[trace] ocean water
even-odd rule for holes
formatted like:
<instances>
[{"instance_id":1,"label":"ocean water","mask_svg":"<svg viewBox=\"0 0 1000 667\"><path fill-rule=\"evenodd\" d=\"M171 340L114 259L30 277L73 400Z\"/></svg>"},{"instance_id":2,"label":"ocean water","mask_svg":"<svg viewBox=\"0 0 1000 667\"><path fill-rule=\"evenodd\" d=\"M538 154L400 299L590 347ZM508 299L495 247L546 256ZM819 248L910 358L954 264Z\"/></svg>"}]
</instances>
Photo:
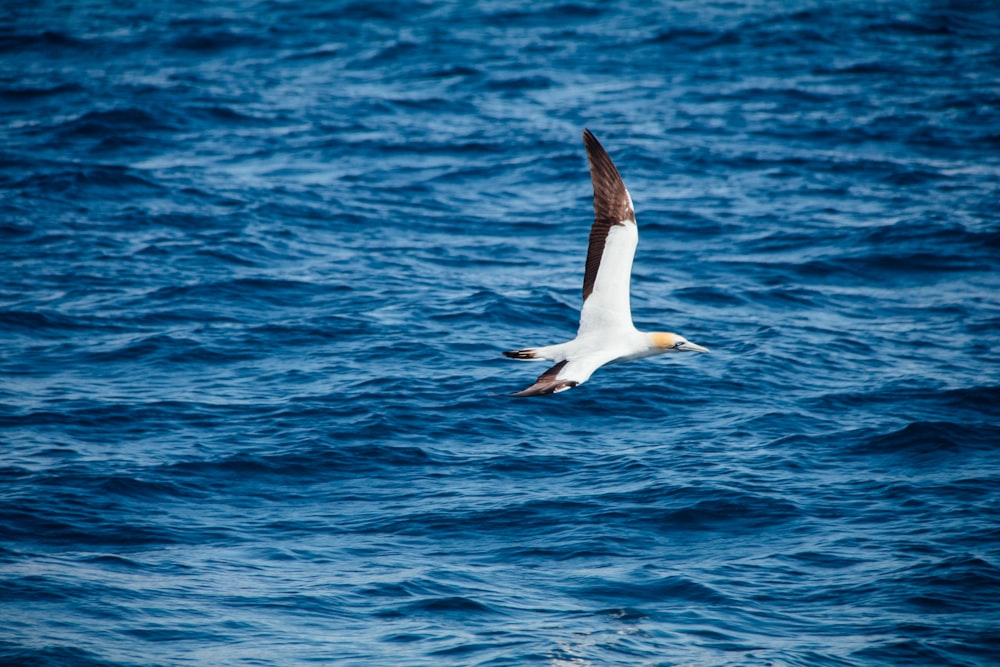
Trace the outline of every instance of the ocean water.
<instances>
[{"instance_id":1,"label":"ocean water","mask_svg":"<svg viewBox=\"0 0 1000 667\"><path fill-rule=\"evenodd\" d=\"M666 2L114 2L5 2L0 29L0 665L492 666L986 666L1000 663L1000 9L987 0ZM567 340L575 332L592 202L581 131L590 127L615 160L635 200L641 237L633 275L633 314L639 328L673 330L713 350L604 367L582 387L548 398L510 399L544 368L503 359L502 350Z\"/></svg>"}]
</instances>

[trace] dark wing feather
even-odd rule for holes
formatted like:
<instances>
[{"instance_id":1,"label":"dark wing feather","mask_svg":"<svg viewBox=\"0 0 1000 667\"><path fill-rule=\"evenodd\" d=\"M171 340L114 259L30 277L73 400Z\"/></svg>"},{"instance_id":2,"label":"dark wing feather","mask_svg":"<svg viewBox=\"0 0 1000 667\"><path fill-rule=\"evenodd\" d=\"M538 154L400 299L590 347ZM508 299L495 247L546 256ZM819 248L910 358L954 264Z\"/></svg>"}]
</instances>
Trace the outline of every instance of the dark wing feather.
<instances>
[{"instance_id":1,"label":"dark wing feather","mask_svg":"<svg viewBox=\"0 0 1000 667\"><path fill-rule=\"evenodd\" d=\"M518 397L523 397L536 396L550 394L577 386L579 383L575 381L557 379L558 374L568 362L564 360L550 368L537 378L537 381L531 386L522 391L511 394L511 396Z\"/></svg>"},{"instance_id":2,"label":"dark wing feather","mask_svg":"<svg viewBox=\"0 0 1000 667\"><path fill-rule=\"evenodd\" d=\"M585 129L583 135L593 184L595 219L590 233L583 287L583 297L585 301L593 290L609 231L615 225L619 225L628 220L635 222L634 212L630 204L626 188L618 171L611 159L596 138L589 130Z\"/></svg>"}]
</instances>

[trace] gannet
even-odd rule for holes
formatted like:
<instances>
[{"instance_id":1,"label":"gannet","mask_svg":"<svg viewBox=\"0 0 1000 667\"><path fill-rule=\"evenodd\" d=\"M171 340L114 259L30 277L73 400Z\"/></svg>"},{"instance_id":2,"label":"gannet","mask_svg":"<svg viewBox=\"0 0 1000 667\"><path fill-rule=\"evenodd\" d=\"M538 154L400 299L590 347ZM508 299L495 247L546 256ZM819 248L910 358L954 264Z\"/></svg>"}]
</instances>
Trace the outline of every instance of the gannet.
<instances>
[{"instance_id":1,"label":"gannet","mask_svg":"<svg viewBox=\"0 0 1000 667\"><path fill-rule=\"evenodd\" d=\"M567 342L547 346L508 351L502 354L513 359L556 362L529 387L511 395L517 397L537 396L565 391L586 382L597 369L604 365L667 353L686 352L710 352L706 348L690 342L680 335L666 332L641 332L633 325L630 308L630 279L638 232L632 199L617 169L605 150L592 133L585 129L583 134L594 192L595 219L590 232L583 284L583 302L576 338Z\"/></svg>"}]
</instances>

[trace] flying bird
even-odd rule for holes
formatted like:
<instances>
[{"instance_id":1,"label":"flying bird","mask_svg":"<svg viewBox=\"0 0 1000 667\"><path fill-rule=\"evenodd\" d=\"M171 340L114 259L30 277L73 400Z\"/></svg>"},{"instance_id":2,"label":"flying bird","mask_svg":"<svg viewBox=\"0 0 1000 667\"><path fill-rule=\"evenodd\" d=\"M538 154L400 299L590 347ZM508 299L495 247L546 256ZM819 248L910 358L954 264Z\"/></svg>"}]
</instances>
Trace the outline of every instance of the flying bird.
<instances>
[{"instance_id":1,"label":"flying bird","mask_svg":"<svg viewBox=\"0 0 1000 667\"><path fill-rule=\"evenodd\" d=\"M644 332L637 330L632 321L630 307L630 278L633 259L638 240L638 231L632 200L615 165L595 136L587 129L583 133L593 187L595 218L590 234L583 283L583 304L576 338L563 343L503 352L506 357L523 360L556 362L529 387L510 395L518 397L538 396L565 391L586 382L597 369L604 365L668 353L710 351L677 334L665 332Z\"/></svg>"}]
</instances>

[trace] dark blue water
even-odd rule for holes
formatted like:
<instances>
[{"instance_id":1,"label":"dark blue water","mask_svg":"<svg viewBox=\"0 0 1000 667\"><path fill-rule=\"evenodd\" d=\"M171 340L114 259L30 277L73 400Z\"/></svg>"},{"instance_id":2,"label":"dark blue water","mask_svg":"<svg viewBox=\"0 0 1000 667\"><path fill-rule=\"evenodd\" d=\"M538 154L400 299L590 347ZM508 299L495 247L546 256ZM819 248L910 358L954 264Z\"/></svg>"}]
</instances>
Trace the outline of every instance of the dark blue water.
<instances>
[{"instance_id":1,"label":"dark blue water","mask_svg":"<svg viewBox=\"0 0 1000 667\"><path fill-rule=\"evenodd\" d=\"M703 666L987 666L1000 662L1000 11L992 1L680 2L642 9L629 2L82 2L6 3L0 26L0 657L2 665ZM714 351L604 367L585 386L550 398L510 399L543 369L501 358L502 350L562 341L574 334L592 203L581 130L590 127L615 159L635 200L641 235L633 279L633 313L639 328L677 331Z\"/></svg>"}]
</instances>

